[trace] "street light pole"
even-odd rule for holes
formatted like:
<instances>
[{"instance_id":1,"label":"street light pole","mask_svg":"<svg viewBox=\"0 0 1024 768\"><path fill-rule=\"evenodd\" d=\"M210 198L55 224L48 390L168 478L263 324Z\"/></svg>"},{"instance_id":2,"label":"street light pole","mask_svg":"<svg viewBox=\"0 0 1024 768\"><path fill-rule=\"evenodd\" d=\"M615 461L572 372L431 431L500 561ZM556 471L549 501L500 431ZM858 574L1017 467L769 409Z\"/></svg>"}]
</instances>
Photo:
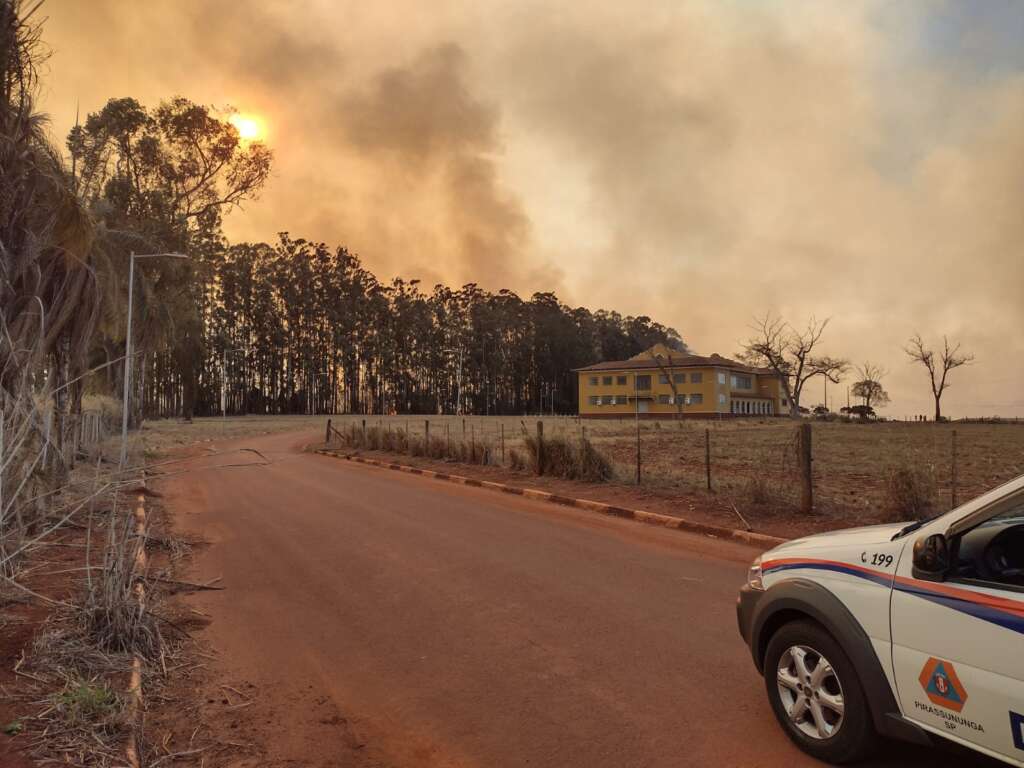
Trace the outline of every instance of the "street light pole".
<instances>
[{"instance_id":1,"label":"street light pole","mask_svg":"<svg viewBox=\"0 0 1024 768\"><path fill-rule=\"evenodd\" d=\"M122 418L122 437L119 468L122 471L126 462L127 446L127 436L129 412L129 394L131 383L132 341L132 316L135 254L131 253L130 259L126 339L126 351L124 363Z\"/></svg>"},{"instance_id":2,"label":"street light pole","mask_svg":"<svg viewBox=\"0 0 1024 768\"><path fill-rule=\"evenodd\" d=\"M126 340L126 352L124 362L121 451L120 453L119 470L123 470L127 460L127 437L129 414L132 363L133 362L132 339L134 265L136 259L162 257L185 259L190 258L183 254L175 253L135 254L133 251L130 256Z\"/></svg>"}]
</instances>

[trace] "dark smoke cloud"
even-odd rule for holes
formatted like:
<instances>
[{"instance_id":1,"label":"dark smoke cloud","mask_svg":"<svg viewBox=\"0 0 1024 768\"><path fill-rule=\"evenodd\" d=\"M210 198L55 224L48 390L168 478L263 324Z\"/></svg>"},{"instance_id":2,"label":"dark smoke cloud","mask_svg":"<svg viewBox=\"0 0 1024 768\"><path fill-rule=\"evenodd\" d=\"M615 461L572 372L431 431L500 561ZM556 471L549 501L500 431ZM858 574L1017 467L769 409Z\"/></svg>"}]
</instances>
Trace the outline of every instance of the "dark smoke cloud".
<instances>
[{"instance_id":1,"label":"dark smoke cloud","mask_svg":"<svg viewBox=\"0 0 1024 768\"><path fill-rule=\"evenodd\" d=\"M394 274L524 291L554 289L574 302L651 315L680 329L695 350L731 354L745 337L750 316L772 310L794 319L832 316L828 351L888 366L893 416L929 411L924 375L907 363L901 347L913 332L959 337L979 358L973 369L957 371L947 406L952 413L1024 414L1018 382L1024 377L1023 220L1019 203L1024 174L1024 75L908 51L909 41L927 40L931 3L652 1L638 8L608 0L558 6L539 2L433 3L269 2L49 0L49 38L55 47L47 106L62 132L71 124L77 98L87 112L111 96L134 95L150 103L175 93L266 115L279 164L264 197L227 221L232 238L272 238L276 230L348 245L384 278ZM987 50L975 31L969 50Z\"/></svg>"},{"instance_id":2,"label":"dark smoke cloud","mask_svg":"<svg viewBox=\"0 0 1024 768\"><path fill-rule=\"evenodd\" d=\"M376 76L367 88L355 90L337 102L334 115L347 140L389 196L391 203L365 209L371 231L386 232L397 248L422 258L427 265L432 254L423 252L418 242L428 236L461 281L481 281L502 286L516 281L515 260L528 250L529 224L518 201L502 190L492 154L499 148L497 109L473 96L464 79L465 54L457 45L448 44L423 52L407 65L390 68ZM413 209L428 214L426 231L414 232L423 226L423 217L390 225L397 202L398 211Z\"/></svg>"}]
</instances>

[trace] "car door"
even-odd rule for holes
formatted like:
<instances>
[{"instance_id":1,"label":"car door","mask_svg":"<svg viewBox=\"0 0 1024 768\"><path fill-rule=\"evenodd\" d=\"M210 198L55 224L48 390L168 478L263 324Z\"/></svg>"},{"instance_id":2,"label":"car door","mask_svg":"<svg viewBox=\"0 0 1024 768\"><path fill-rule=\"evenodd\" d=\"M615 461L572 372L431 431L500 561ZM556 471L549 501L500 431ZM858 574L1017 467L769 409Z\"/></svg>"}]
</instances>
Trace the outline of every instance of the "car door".
<instances>
[{"instance_id":1,"label":"car door","mask_svg":"<svg viewBox=\"0 0 1024 768\"><path fill-rule=\"evenodd\" d=\"M937 582L915 570L911 546L906 547L899 563L891 600L893 668L903 715L925 728L1024 766L1024 589L1016 579L981 578L967 565ZM1024 536L1024 505L1019 509L1004 509L947 539L954 557L969 535L984 542L996 533L1019 526L1019 533ZM915 542L945 530L941 521L911 535Z\"/></svg>"}]
</instances>

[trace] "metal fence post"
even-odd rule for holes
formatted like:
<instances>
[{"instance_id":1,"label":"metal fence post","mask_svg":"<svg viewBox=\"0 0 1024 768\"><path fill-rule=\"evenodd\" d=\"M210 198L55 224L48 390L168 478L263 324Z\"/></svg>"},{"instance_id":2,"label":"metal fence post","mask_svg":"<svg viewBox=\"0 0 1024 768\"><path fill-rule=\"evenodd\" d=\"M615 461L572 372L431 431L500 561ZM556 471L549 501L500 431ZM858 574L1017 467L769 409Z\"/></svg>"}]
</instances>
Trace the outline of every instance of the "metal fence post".
<instances>
[{"instance_id":1,"label":"metal fence post","mask_svg":"<svg viewBox=\"0 0 1024 768\"><path fill-rule=\"evenodd\" d=\"M955 508L958 506L957 491L958 480L957 469L957 433L955 429L951 432L951 508Z\"/></svg>"},{"instance_id":2,"label":"metal fence post","mask_svg":"<svg viewBox=\"0 0 1024 768\"><path fill-rule=\"evenodd\" d=\"M641 483L641 444L640 421L637 413L636 420L636 483L639 487Z\"/></svg>"},{"instance_id":3,"label":"metal fence post","mask_svg":"<svg viewBox=\"0 0 1024 768\"><path fill-rule=\"evenodd\" d=\"M712 488L711 454L710 437L710 429L706 428L705 431L705 456L706 476L707 490L711 492Z\"/></svg>"},{"instance_id":4,"label":"metal fence post","mask_svg":"<svg viewBox=\"0 0 1024 768\"><path fill-rule=\"evenodd\" d=\"M537 420L537 475L543 475L544 459L543 425L543 420Z\"/></svg>"},{"instance_id":5,"label":"metal fence post","mask_svg":"<svg viewBox=\"0 0 1024 768\"><path fill-rule=\"evenodd\" d=\"M813 509L812 447L811 425L807 422L799 426L798 453L798 462L800 470L801 484L801 512L810 513Z\"/></svg>"}]
</instances>

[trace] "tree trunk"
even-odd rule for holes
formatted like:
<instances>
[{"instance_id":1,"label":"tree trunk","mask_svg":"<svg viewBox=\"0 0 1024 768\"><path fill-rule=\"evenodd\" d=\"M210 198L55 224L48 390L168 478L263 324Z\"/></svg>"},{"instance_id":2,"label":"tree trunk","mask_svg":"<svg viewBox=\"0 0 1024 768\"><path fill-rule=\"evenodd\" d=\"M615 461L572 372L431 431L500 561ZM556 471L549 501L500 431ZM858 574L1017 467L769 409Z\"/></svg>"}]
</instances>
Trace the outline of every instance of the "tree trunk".
<instances>
[{"instance_id":1,"label":"tree trunk","mask_svg":"<svg viewBox=\"0 0 1024 768\"><path fill-rule=\"evenodd\" d=\"M935 396L935 414L934 418L937 423L942 420L940 404L940 396Z\"/></svg>"}]
</instances>

